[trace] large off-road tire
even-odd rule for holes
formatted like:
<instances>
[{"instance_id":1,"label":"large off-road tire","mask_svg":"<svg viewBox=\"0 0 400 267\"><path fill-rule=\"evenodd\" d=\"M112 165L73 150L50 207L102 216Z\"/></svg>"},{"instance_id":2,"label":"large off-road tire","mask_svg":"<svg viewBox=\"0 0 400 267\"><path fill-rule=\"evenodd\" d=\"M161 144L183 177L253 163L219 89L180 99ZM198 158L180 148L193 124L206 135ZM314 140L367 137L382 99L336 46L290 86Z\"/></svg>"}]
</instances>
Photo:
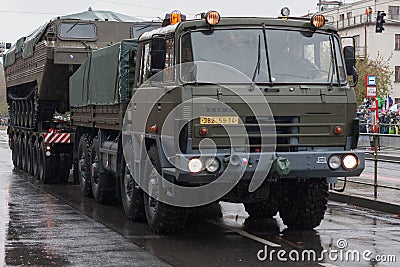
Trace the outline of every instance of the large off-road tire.
<instances>
[{"instance_id":1,"label":"large off-road tire","mask_svg":"<svg viewBox=\"0 0 400 267\"><path fill-rule=\"evenodd\" d=\"M248 214L249 214L250 218L260 219L262 218L264 219L271 218L277 214L279 206L279 202L277 198L277 192L275 184L269 184L269 195L267 199L257 202L248 203L244 203L245 209Z\"/></svg>"},{"instance_id":2,"label":"large off-road tire","mask_svg":"<svg viewBox=\"0 0 400 267\"><path fill-rule=\"evenodd\" d=\"M43 141L40 145L39 150L39 179L41 183L46 184L52 184L57 183L56 172L56 164L55 155L47 156L46 155L46 149L45 144Z\"/></svg>"},{"instance_id":3,"label":"large off-road tire","mask_svg":"<svg viewBox=\"0 0 400 267\"><path fill-rule=\"evenodd\" d=\"M39 157L40 149L39 142L36 140L34 143L32 150L32 173L35 178L39 178Z\"/></svg>"},{"instance_id":4,"label":"large off-road tire","mask_svg":"<svg viewBox=\"0 0 400 267\"><path fill-rule=\"evenodd\" d=\"M244 203L245 208L246 212L250 215L250 218L262 218L264 219L271 218L277 214L278 210L278 204L276 203L272 203L268 201L260 201L262 202L248 203Z\"/></svg>"},{"instance_id":5,"label":"large off-road tire","mask_svg":"<svg viewBox=\"0 0 400 267\"><path fill-rule=\"evenodd\" d=\"M12 161L15 168L18 168L18 139L14 136L13 140L11 141L13 142L12 145L13 146L12 151Z\"/></svg>"},{"instance_id":6,"label":"large off-road tire","mask_svg":"<svg viewBox=\"0 0 400 267\"><path fill-rule=\"evenodd\" d=\"M279 183L281 184L280 192L282 197L280 203L279 210L280 216L285 224L291 229L304 230L311 230L319 225L324 217L324 214L327 208L328 190L328 183L323 179L312 179L304 181L287 181Z\"/></svg>"},{"instance_id":7,"label":"large off-road tire","mask_svg":"<svg viewBox=\"0 0 400 267\"><path fill-rule=\"evenodd\" d=\"M22 169L22 140L20 137L17 139L16 146L16 168L18 169Z\"/></svg>"},{"instance_id":8,"label":"large off-road tire","mask_svg":"<svg viewBox=\"0 0 400 267\"><path fill-rule=\"evenodd\" d=\"M80 184L79 175L79 160L74 158L73 161L73 183L74 185L78 185Z\"/></svg>"},{"instance_id":9,"label":"large off-road tire","mask_svg":"<svg viewBox=\"0 0 400 267\"><path fill-rule=\"evenodd\" d=\"M149 226L152 231L158 234L164 234L173 233L185 227L187 218L188 210L184 208L169 205L157 200L156 197L162 190L166 190L162 187L162 182L158 176L157 172L161 174L161 166L157 148L154 144L148 151L148 155L154 167L150 173L146 183L148 192L152 192L154 198L146 193L144 195L144 202L147 221Z\"/></svg>"},{"instance_id":10,"label":"large off-road tire","mask_svg":"<svg viewBox=\"0 0 400 267\"><path fill-rule=\"evenodd\" d=\"M125 164L125 169L123 174L120 180L121 182L120 186L121 190L121 199L125 214L130 220L135 221L145 221L146 217L145 213L143 191L139 188L131 174L127 166Z\"/></svg>"},{"instance_id":11,"label":"large off-road tire","mask_svg":"<svg viewBox=\"0 0 400 267\"><path fill-rule=\"evenodd\" d=\"M93 196L96 202L103 204L107 204L112 203L115 199L115 187L111 191L110 186L111 184L115 185L115 178L110 175L106 173L101 173L100 171L101 163L99 159L99 144L98 137L94 137L92 143L90 153L91 183Z\"/></svg>"},{"instance_id":12,"label":"large off-road tire","mask_svg":"<svg viewBox=\"0 0 400 267\"><path fill-rule=\"evenodd\" d=\"M25 138L22 138L21 141L20 145L21 145L20 149L21 153L21 169L26 172L27 170L27 146Z\"/></svg>"},{"instance_id":13,"label":"large off-road tire","mask_svg":"<svg viewBox=\"0 0 400 267\"><path fill-rule=\"evenodd\" d=\"M92 143L92 136L89 134L83 134L80 138L79 144L78 147L78 169L79 181L80 187L82 192L85 197L92 197L91 179L90 154L90 150Z\"/></svg>"},{"instance_id":14,"label":"large off-road tire","mask_svg":"<svg viewBox=\"0 0 400 267\"><path fill-rule=\"evenodd\" d=\"M31 170L33 169L32 162L33 157L32 156L32 151L33 143L31 139L29 139L27 143L26 152L26 171L28 174L32 174L33 171Z\"/></svg>"}]
</instances>

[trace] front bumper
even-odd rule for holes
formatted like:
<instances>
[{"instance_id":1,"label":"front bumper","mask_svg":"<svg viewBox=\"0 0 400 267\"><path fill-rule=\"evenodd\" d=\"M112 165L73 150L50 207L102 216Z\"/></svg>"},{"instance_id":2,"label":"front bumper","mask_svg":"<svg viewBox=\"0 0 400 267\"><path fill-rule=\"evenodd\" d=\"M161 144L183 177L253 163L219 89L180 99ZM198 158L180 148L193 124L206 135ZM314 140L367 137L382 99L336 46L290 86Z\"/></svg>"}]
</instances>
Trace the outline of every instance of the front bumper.
<instances>
[{"instance_id":1,"label":"front bumper","mask_svg":"<svg viewBox=\"0 0 400 267\"><path fill-rule=\"evenodd\" d=\"M245 158L249 163L245 165L240 164L229 169L232 175L237 175L238 172L242 173L241 180L251 180L255 171L263 173L269 178L278 179L298 179L321 178L351 177L359 176L365 167L365 153L361 151L326 151L314 152L288 152L266 153L251 153L247 154L241 153L236 154L240 159ZM229 163L230 155L217 153L215 157L221 162L221 167L219 171L213 174L209 173L205 170L195 174L172 167L163 168L163 174L172 178L179 184L191 184L195 185L208 183L217 180L226 170L228 175L229 173L226 169ZM328 162L331 155L339 155L343 156L349 154L356 155L359 161L359 165L353 170L345 170L342 166L335 170L330 169ZM270 171L271 164L278 157L287 159L290 163L290 172L286 175L278 176ZM187 159L200 156L195 154L178 154L175 158L175 166L182 166ZM261 156L265 160L260 162Z\"/></svg>"}]
</instances>

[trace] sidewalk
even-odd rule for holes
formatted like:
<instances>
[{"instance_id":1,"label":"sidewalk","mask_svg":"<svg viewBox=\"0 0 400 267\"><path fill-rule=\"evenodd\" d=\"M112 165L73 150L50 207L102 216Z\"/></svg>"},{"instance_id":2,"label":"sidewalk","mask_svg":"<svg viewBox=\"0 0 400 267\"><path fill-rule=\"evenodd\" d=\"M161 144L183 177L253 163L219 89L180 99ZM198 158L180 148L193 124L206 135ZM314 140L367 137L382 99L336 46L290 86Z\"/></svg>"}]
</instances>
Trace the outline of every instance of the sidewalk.
<instances>
[{"instance_id":1,"label":"sidewalk","mask_svg":"<svg viewBox=\"0 0 400 267\"><path fill-rule=\"evenodd\" d=\"M385 212L395 214L400 217L400 190L396 190L383 188L378 187L378 195L376 199L374 197L374 190L373 186L356 184L348 182L344 191L345 192L336 192L332 190L330 192L329 199L334 201L346 203L352 205L361 207ZM343 185L343 181L338 184L339 187Z\"/></svg>"},{"instance_id":2,"label":"sidewalk","mask_svg":"<svg viewBox=\"0 0 400 267\"><path fill-rule=\"evenodd\" d=\"M400 161L400 136L394 135L393 136L389 135L381 136L380 143L378 149L378 159L381 160ZM362 150L366 152L366 159L374 159L374 149L371 136L361 135L358 144L358 150Z\"/></svg>"}]
</instances>

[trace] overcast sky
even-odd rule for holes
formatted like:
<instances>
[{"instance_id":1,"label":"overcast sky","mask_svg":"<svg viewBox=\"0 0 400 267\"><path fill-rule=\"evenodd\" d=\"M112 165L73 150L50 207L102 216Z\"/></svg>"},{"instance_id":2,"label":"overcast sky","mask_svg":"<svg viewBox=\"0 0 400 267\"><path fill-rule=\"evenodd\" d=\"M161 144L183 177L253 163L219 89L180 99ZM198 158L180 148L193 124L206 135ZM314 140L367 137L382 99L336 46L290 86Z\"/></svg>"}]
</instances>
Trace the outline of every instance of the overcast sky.
<instances>
[{"instance_id":1,"label":"overcast sky","mask_svg":"<svg viewBox=\"0 0 400 267\"><path fill-rule=\"evenodd\" d=\"M13 43L20 37L26 35L45 22L58 15L64 15L86 11L90 5L95 10L110 10L128 15L150 20L159 17L163 17L166 12L177 9L186 14L189 18L201 12L213 9L219 11L222 16L276 16L280 13L280 9L285 6L289 7L291 11L291 15L303 15L309 12L315 12L318 0L283 0L279 1L263 0L248 0L242 1L222 0L131 0L2 0L2 4L0 7L0 42L4 41Z\"/></svg>"}]
</instances>

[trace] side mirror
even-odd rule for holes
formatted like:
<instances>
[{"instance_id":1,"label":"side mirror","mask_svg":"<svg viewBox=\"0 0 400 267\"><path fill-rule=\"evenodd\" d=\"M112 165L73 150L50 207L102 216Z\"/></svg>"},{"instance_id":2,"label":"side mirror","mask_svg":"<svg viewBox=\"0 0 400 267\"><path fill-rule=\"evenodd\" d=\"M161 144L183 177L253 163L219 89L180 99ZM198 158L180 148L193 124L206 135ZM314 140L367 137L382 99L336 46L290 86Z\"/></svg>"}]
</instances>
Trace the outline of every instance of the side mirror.
<instances>
[{"instance_id":1,"label":"side mirror","mask_svg":"<svg viewBox=\"0 0 400 267\"><path fill-rule=\"evenodd\" d=\"M157 37L157 36L152 38L151 43L150 51L151 59L151 73L157 72L163 70L165 66L166 46L166 41L164 37Z\"/></svg>"},{"instance_id":2,"label":"side mirror","mask_svg":"<svg viewBox=\"0 0 400 267\"><path fill-rule=\"evenodd\" d=\"M346 71L348 75L352 75L353 73L353 69L355 66L356 61L355 58L354 48L351 46L345 46L343 50L345 61Z\"/></svg>"},{"instance_id":3,"label":"side mirror","mask_svg":"<svg viewBox=\"0 0 400 267\"><path fill-rule=\"evenodd\" d=\"M357 86L356 85L358 82L358 73L355 67L356 61L355 57L354 48L351 46L345 46L343 50L344 55L345 59L345 63L347 75L352 75L353 81L353 86Z\"/></svg>"},{"instance_id":4,"label":"side mirror","mask_svg":"<svg viewBox=\"0 0 400 267\"><path fill-rule=\"evenodd\" d=\"M5 47L6 49L10 49L12 45L11 43L6 43Z\"/></svg>"}]
</instances>

